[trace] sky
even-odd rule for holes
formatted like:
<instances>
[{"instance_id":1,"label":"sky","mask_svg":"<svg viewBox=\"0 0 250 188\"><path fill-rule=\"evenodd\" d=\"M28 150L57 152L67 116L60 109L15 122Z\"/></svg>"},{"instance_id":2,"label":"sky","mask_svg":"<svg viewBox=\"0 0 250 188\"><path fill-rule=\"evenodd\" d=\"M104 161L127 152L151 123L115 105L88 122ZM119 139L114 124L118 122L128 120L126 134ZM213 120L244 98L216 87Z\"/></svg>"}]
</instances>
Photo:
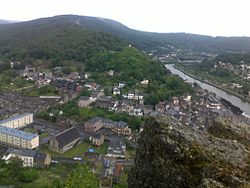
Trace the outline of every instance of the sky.
<instances>
[{"instance_id":1,"label":"sky","mask_svg":"<svg viewBox=\"0 0 250 188\"><path fill-rule=\"evenodd\" d=\"M160 32L182 32L199 34L217 36L250 36L250 28L249 24L250 14L250 0L0 0L0 19L25 21L39 18L65 14L70 14L108 18L118 21L131 28L145 31Z\"/></svg>"}]
</instances>

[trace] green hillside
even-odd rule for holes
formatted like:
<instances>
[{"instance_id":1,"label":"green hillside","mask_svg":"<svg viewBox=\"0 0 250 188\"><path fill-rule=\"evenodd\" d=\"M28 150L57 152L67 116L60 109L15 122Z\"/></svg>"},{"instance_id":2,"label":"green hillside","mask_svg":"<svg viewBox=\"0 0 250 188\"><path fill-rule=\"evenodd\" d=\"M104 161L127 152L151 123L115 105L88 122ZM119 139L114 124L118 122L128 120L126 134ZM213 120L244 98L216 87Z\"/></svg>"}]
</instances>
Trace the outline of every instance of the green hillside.
<instances>
[{"instance_id":1,"label":"green hillside","mask_svg":"<svg viewBox=\"0 0 250 188\"><path fill-rule=\"evenodd\" d=\"M171 51L173 47L176 48L198 52L211 52L215 53L234 52L250 52L250 37L215 37L183 33L161 33L145 32L131 29L120 23L112 20L101 18L81 16L71 15L61 15L63 16L58 16L14 24L2 25L0 27L0 43L1 47L0 52L6 54L11 53L16 44L22 43L29 44L30 48L38 48L39 53L43 53L47 54L49 52L40 52L39 47L42 47L46 45L46 40L42 37L45 35L49 35L48 40L53 41L52 39L57 38L61 39L69 32L69 28L74 28L78 32L82 32L88 30L88 34L85 33L85 35L91 34L93 38L96 38L92 31L103 32L108 39L109 37L108 33L114 35L120 39L124 39L136 47L148 51L154 49L163 49L166 51ZM105 42L101 46L107 47L112 47L112 41L110 46ZM37 41L42 43L37 47L32 41ZM18 40L19 42L10 44L8 43L13 40ZM51 44L50 49L54 49L53 47L59 44ZM56 49L56 53L61 50ZM24 54L21 51L19 55ZM4 45L9 44L8 47ZM81 39L78 44L84 44L80 43ZM27 50L25 47L24 51Z\"/></svg>"},{"instance_id":2,"label":"green hillside","mask_svg":"<svg viewBox=\"0 0 250 188\"><path fill-rule=\"evenodd\" d=\"M4 25L0 26L0 55L4 58L13 58L22 59L26 58L41 59L39 58L48 59L54 58L59 60L72 59L80 61L85 61L86 58L90 57L93 52L105 50L120 50L127 43L109 34L82 29L80 26L66 20L56 19L49 20L43 19L34 21L21 23Z\"/></svg>"}]
</instances>

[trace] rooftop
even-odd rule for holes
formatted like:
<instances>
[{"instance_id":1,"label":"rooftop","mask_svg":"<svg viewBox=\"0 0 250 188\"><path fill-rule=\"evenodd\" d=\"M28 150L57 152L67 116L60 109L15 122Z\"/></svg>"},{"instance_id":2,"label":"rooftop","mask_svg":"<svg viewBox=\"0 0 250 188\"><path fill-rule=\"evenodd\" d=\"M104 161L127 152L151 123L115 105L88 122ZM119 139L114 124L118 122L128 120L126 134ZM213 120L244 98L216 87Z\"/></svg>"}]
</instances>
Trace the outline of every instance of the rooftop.
<instances>
[{"instance_id":1,"label":"rooftop","mask_svg":"<svg viewBox=\"0 0 250 188\"><path fill-rule=\"evenodd\" d=\"M80 134L75 127L71 127L73 128L70 128L62 132L57 135L56 134L56 139L62 147L70 143L75 140L80 139Z\"/></svg>"},{"instance_id":2,"label":"rooftop","mask_svg":"<svg viewBox=\"0 0 250 188\"><path fill-rule=\"evenodd\" d=\"M46 156L46 154L44 153L39 153L37 152L34 157L35 157L36 162L37 161L40 160L41 161L45 160Z\"/></svg>"},{"instance_id":3,"label":"rooftop","mask_svg":"<svg viewBox=\"0 0 250 188\"><path fill-rule=\"evenodd\" d=\"M0 123L1 124L11 121L16 120L22 118L26 116L33 115L32 113L26 113L18 115L17 115L4 120L1 120Z\"/></svg>"},{"instance_id":4,"label":"rooftop","mask_svg":"<svg viewBox=\"0 0 250 188\"><path fill-rule=\"evenodd\" d=\"M20 138L28 140L31 140L38 136L38 135L31 133L16 129L14 129L6 127L0 126L0 133L2 133L14 136Z\"/></svg>"},{"instance_id":5,"label":"rooftop","mask_svg":"<svg viewBox=\"0 0 250 188\"><path fill-rule=\"evenodd\" d=\"M86 101L90 99L90 97L86 96L80 96L79 100L82 100Z\"/></svg>"},{"instance_id":6,"label":"rooftop","mask_svg":"<svg viewBox=\"0 0 250 188\"><path fill-rule=\"evenodd\" d=\"M103 118L97 116L97 117L91 119L86 122L86 124L96 124L98 122L103 120Z\"/></svg>"},{"instance_id":7,"label":"rooftop","mask_svg":"<svg viewBox=\"0 0 250 188\"><path fill-rule=\"evenodd\" d=\"M123 128L129 127L128 126L128 124L127 123L123 121L120 121L116 123L116 127Z\"/></svg>"},{"instance_id":8,"label":"rooftop","mask_svg":"<svg viewBox=\"0 0 250 188\"><path fill-rule=\"evenodd\" d=\"M9 149L5 152L5 155L13 154L23 156L34 157L36 155L36 151L32 150L24 150L11 148L7 148Z\"/></svg>"}]
</instances>

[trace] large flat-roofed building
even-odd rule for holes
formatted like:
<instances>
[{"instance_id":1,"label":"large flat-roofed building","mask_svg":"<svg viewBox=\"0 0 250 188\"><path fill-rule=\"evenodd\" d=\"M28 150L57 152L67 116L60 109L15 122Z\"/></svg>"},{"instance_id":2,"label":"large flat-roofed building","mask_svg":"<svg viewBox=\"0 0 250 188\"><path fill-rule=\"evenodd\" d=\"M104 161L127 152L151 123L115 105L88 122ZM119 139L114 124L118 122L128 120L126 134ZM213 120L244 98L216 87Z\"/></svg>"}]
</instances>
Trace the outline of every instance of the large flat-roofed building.
<instances>
[{"instance_id":1,"label":"large flat-roofed building","mask_svg":"<svg viewBox=\"0 0 250 188\"><path fill-rule=\"evenodd\" d=\"M33 149L39 146L39 136L35 134L23 131L16 129L11 128L2 126L0 126L0 143L3 145L5 145L20 148L29 149Z\"/></svg>"},{"instance_id":2,"label":"large flat-roofed building","mask_svg":"<svg viewBox=\"0 0 250 188\"><path fill-rule=\"evenodd\" d=\"M29 124L33 123L33 113L26 113L24 114L19 115L15 116L14 116L10 118L3 120L0 121L0 126L8 127L11 128L16 129L24 127L28 125Z\"/></svg>"}]
</instances>

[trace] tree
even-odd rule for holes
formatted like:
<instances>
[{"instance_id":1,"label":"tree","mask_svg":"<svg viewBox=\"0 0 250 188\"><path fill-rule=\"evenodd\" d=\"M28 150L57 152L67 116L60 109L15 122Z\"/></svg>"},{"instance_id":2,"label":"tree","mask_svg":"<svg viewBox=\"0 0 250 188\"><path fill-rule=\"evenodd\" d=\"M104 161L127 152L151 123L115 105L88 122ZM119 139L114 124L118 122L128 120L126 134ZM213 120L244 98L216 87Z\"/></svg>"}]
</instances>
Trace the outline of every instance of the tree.
<instances>
[{"instance_id":1,"label":"tree","mask_svg":"<svg viewBox=\"0 0 250 188\"><path fill-rule=\"evenodd\" d=\"M23 169L18 175L18 177L17 177L19 181L24 182L28 182L26 183L31 182L32 182L38 178L38 174L37 171L36 171L32 169Z\"/></svg>"},{"instance_id":2,"label":"tree","mask_svg":"<svg viewBox=\"0 0 250 188\"><path fill-rule=\"evenodd\" d=\"M15 159L10 162L12 163L9 163L8 168L8 170L10 173L13 181L15 181L18 175L23 168L22 165L22 161L20 159L16 158Z\"/></svg>"},{"instance_id":3,"label":"tree","mask_svg":"<svg viewBox=\"0 0 250 188\"><path fill-rule=\"evenodd\" d=\"M91 172L88 166L86 165L77 165L77 166L74 170L72 174L70 175L66 181L65 186L65 188L76 188L74 187L81 188L97 188L99 184L98 180L95 174Z\"/></svg>"}]
</instances>

